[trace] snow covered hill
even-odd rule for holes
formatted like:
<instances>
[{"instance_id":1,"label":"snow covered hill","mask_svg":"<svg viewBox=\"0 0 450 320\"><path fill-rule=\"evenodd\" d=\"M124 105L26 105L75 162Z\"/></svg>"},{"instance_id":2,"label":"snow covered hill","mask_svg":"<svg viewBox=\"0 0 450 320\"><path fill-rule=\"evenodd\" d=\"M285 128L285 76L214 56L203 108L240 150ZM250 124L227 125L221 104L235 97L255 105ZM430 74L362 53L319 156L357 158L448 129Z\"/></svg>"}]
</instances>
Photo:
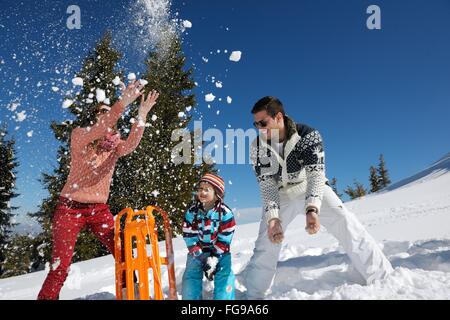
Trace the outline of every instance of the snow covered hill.
<instances>
[{"instance_id":1,"label":"snow covered hill","mask_svg":"<svg viewBox=\"0 0 450 320\"><path fill-rule=\"evenodd\" d=\"M349 260L338 245L335 239L322 228L318 235L310 236L304 230L304 216L297 217L286 232L286 239L281 252L277 275L271 292L267 299L450 299L450 153L449 153L430 167L409 178L403 180L378 193L369 195L361 199L346 203L347 207L354 211L369 231L381 244L385 253L395 268L394 274L389 278L369 286L360 285L361 280L349 265ZM114 262L111 256L100 258L74 264L66 284L61 293L61 299L114 299ZM237 274L237 299L242 298L246 289L240 284L240 273L250 259L258 230L258 222L251 223L258 215L259 209L239 210L238 225L232 246L234 272ZM32 274L6 279L0 281L0 299L35 299L47 272L38 272ZM186 256L186 249L182 238L176 238L174 244L177 284L179 293ZM212 294L212 283L204 281L205 298L211 299ZM165 270L163 274L165 287L167 293L167 275ZM162 243L161 250L165 250Z\"/></svg>"}]
</instances>

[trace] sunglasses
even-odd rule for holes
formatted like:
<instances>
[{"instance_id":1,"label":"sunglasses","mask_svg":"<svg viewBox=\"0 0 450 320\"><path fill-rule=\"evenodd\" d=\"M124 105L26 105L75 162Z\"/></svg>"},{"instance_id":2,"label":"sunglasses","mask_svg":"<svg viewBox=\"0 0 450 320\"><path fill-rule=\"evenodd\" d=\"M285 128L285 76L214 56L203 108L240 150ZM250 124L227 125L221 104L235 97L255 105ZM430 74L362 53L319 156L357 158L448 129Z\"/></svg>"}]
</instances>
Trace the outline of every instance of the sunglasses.
<instances>
[{"instance_id":1,"label":"sunglasses","mask_svg":"<svg viewBox=\"0 0 450 320\"><path fill-rule=\"evenodd\" d=\"M264 119L262 120L253 122L253 125L257 128L265 128L268 124L268 119ZM269 117L269 119L271 118L273 117Z\"/></svg>"}]
</instances>

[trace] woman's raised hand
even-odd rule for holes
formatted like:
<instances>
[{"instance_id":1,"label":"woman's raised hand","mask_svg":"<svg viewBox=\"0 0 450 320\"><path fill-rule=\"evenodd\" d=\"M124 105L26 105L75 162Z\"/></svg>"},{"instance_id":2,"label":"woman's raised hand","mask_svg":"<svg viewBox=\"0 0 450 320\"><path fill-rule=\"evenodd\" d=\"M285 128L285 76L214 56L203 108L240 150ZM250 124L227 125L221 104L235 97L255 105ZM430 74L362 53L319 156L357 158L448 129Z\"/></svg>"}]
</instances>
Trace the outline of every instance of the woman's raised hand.
<instances>
[{"instance_id":1,"label":"woman's raised hand","mask_svg":"<svg viewBox=\"0 0 450 320\"><path fill-rule=\"evenodd\" d=\"M141 102L140 106L139 111L140 114L144 114L146 115L152 108L156 103L157 98L158 100L159 94L156 90L153 90L148 93L146 100L144 95L141 96Z\"/></svg>"},{"instance_id":2,"label":"woman's raised hand","mask_svg":"<svg viewBox=\"0 0 450 320\"><path fill-rule=\"evenodd\" d=\"M125 88L125 84L121 83L122 97L122 102L126 105L128 105L135 101L139 96L143 95L143 91L140 91L144 88L145 84L140 83L137 79L136 81L132 82Z\"/></svg>"}]
</instances>

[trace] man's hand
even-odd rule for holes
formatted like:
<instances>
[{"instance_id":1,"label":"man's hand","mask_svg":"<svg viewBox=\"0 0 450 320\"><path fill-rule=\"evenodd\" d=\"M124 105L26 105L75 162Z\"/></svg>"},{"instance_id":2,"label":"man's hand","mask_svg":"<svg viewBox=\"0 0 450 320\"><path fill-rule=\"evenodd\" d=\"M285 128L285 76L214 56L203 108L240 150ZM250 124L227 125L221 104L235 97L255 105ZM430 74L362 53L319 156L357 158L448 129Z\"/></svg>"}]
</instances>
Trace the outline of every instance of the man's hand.
<instances>
[{"instance_id":1,"label":"man's hand","mask_svg":"<svg viewBox=\"0 0 450 320\"><path fill-rule=\"evenodd\" d=\"M272 219L269 221L268 230L268 235L269 239L272 243L279 244L283 241L284 237L281 222L279 219Z\"/></svg>"},{"instance_id":2,"label":"man's hand","mask_svg":"<svg viewBox=\"0 0 450 320\"><path fill-rule=\"evenodd\" d=\"M144 95L141 96L141 101L139 110L139 114L143 116L145 115L145 117L148 113L156 103L157 98L158 100L159 94L156 90L152 90L148 95L146 100Z\"/></svg>"},{"instance_id":3,"label":"man's hand","mask_svg":"<svg viewBox=\"0 0 450 320\"><path fill-rule=\"evenodd\" d=\"M129 86L125 88L123 84L121 85L122 93L122 99L121 101L127 106L136 100L139 96L143 95L142 88L143 90L144 84L142 84L138 81L134 81L128 85Z\"/></svg>"},{"instance_id":4,"label":"man's hand","mask_svg":"<svg viewBox=\"0 0 450 320\"><path fill-rule=\"evenodd\" d=\"M316 209L309 209L306 214L306 225L305 230L311 235L312 235L318 232L320 228L320 223L318 214Z\"/></svg>"}]
</instances>

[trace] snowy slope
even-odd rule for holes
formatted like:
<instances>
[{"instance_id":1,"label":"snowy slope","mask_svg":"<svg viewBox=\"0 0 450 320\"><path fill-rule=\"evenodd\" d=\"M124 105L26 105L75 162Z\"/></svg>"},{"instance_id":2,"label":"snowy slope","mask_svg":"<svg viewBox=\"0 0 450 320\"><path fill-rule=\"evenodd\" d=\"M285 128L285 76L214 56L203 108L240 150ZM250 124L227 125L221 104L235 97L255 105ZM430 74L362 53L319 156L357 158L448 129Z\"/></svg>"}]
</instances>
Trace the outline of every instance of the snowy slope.
<instances>
[{"instance_id":1,"label":"snowy slope","mask_svg":"<svg viewBox=\"0 0 450 320\"><path fill-rule=\"evenodd\" d=\"M390 278L369 286L360 286L361 280L349 267L349 261L333 237L326 233L324 228L315 236L308 235L304 230L303 216L297 217L288 229L278 265L278 272L268 299L450 299L450 154L449 153L430 167L409 178L394 184L388 189L345 204L354 211L369 231L381 244L385 253L395 268L395 272ZM111 256L100 258L74 264L70 275L61 293L61 299L114 299L114 262ZM233 258L233 268L237 276L237 299L242 298L245 289L240 283L240 273L250 259L257 234L259 222L250 223L258 214L258 209L245 209L238 212L238 226L232 246ZM22 276L0 280L0 299L35 299L47 272L38 272ZM177 284L180 291L186 255L186 249L182 238L176 238L174 242ZM211 298L213 285L205 280L204 285L206 298ZM167 293L167 276L164 271L163 277ZM160 250L164 250L163 243Z\"/></svg>"}]
</instances>

